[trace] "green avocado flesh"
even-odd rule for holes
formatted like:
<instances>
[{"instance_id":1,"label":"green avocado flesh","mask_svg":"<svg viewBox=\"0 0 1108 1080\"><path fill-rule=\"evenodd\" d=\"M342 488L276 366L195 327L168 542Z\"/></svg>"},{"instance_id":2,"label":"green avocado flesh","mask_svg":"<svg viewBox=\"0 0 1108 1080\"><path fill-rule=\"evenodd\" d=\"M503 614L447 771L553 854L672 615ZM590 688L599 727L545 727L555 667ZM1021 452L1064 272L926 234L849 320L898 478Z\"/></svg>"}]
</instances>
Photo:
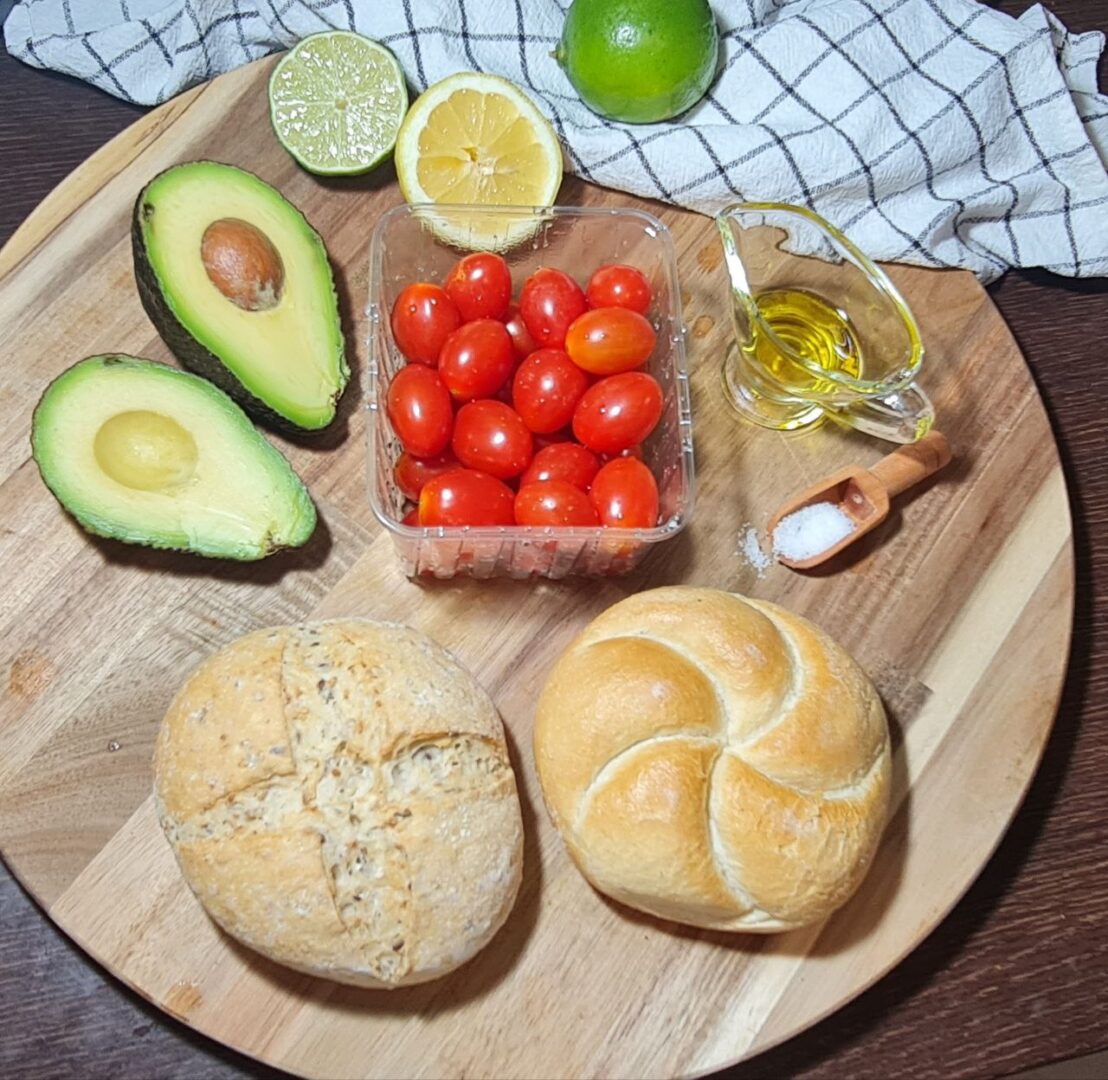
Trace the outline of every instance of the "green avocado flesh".
<instances>
[{"instance_id":1,"label":"green avocado flesh","mask_svg":"<svg viewBox=\"0 0 1108 1080\"><path fill-rule=\"evenodd\" d=\"M148 316L181 363L219 385L255 416L283 428L317 430L329 424L349 375L331 268L322 241L297 209L278 192L253 174L227 165L203 161L177 165L158 175L144 188L136 202L132 233L136 281ZM210 225L228 220L252 226L273 246L283 269L283 282L276 298L268 291L265 310L246 310L217 288L200 254Z\"/></svg>"},{"instance_id":2,"label":"green avocado flesh","mask_svg":"<svg viewBox=\"0 0 1108 1080\"><path fill-rule=\"evenodd\" d=\"M110 355L85 358L51 382L36 408L32 425L32 452L46 486L85 529L94 534L153 547L186 550L207 556L256 561L282 548L303 545L315 530L316 512L307 490L284 457L258 433L244 413L228 396L202 378L152 361L126 356Z\"/></svg>"}]
</instances>

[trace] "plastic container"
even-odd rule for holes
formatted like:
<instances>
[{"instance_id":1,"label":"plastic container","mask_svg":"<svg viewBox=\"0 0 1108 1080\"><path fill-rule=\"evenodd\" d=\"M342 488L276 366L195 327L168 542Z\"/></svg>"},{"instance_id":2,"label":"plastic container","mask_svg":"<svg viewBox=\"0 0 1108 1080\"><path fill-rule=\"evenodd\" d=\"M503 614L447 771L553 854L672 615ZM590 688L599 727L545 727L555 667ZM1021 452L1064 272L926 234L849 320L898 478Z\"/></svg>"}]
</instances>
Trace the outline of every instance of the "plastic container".
<instances>
[{"instance_id":1,"label":"plastic container","mask_svg":"<svg viewBox=\"0 0 1108 1080\"><path fill-rule=\"evenodd\" d=\"M675 253L670 233L660 221L643 211L558 207L543 209L415 206L395 207L380 218L372 236L369 303L368 454L370 503L376 516L391 535L407 575L449 578L458 575L562 578L569 575L618 575L632 570L654 545L676 535L690 519L694 497L694 465L687 369ZM638 267L651 282L655 300L647 314L657 332L657 345L647 367L664 391L662 419L643 447L644 459L659 483L660 525L647 529L520 527L414 527L401 524L407 503L393 480L393 467L402 450L385 413L385 395L390 379L406 363L393 342L389 317L397 295L407 284L422 280L441 282L462 252L441 240L439 235L457 235L474 222L514 240L514 245L497 244L511 267L515 296L528 275L542 265L567 271L584 287L590 275L603 263L624 262Z\"/></svg>"}]
</instances>

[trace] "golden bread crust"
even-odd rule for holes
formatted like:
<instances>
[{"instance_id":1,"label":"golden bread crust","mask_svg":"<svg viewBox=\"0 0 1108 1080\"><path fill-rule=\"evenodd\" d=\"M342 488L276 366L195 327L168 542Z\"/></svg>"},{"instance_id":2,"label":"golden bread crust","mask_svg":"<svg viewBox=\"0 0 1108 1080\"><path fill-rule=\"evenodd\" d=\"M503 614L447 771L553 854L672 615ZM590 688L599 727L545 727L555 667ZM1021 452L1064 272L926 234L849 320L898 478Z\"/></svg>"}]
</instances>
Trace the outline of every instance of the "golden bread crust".
<instances>
[{"instance_id":1,"label":"golden bread crust","mask_svg":"<svg viewBox=\"0 0 1108 1080\"><path fill-rule=\"evenodd\" d=\"M499 717L484 690L443 649L409 627L348 619L259 631L233 642L199 666L172 702L159 735L155 757L155 789L160 820L190 886L215 920L230 934L280 963L338 981L367 986L390 987L425 981L458 967L487 943L506 918L518 891L522 862L522 828L518 796Z\"/></svg>"},{"instance_id":2,"label":"golden bread crust","mask_svg":"<svg viewBox=\"0 0 1108 1080\"><path fill-rule=\"evenodd\" d=\"M633 595L602 613L571 643L552 671L538 703L534 734L535 760L547 807L578 867L596 888L631 906L662 917L714 929L769 932L810 924L830 913L853 893L872 859L888 812L891 754L885 712L870 680L844 650L810 622L775 605L711 589L671 587Z\"/></svg>"}]
</instances>

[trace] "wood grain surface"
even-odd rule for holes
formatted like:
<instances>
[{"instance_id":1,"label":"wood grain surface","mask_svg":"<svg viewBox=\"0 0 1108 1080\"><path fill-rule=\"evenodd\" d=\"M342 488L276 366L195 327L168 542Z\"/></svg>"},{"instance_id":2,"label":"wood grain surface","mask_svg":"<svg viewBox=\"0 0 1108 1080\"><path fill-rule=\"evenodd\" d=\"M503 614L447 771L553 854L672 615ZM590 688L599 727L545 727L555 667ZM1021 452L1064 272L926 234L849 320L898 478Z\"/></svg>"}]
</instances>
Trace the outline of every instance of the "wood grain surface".
<instances>
[{"instance_id":1,"label":"wood grain surface","mask_svg":"<svg viewBox=\"0 0 1108 1080\"><path fill-rule=\"evenodd\" d=\"M804 1072L840 1075L844 1070L879 1075L998 1071L1007 1065L1028 1064L1096 1045L1101 1032L1097 1025L1098 958L1102 963L1104 943L1091 933L1096 914L1103 911L1103 893L1078 888L1079 897L1054 896L1060 864L1070 886L1095 882L1104 865L1096 857L1096 839L1102 835L1095 782L1088 782L1063 823L1052 817L1029 862L1029 872L1054 827L1056 855L1028 885L1013 873L1043 823L1043 811L1057 792L1059 771L1069 755L1077 716L1096 717L1096 689L1103 686L1103 666L1096 668L1096 629L1086 591L1079 595L1078 638L1061 725L1028 806L991 869L939 933L876 989L812 1033L748 1065L749 1076ZM67 955L65 946L41 923L26 917L5 921L0 988L8 1017L0 1053L24 1075L108 1071L120 1075L227 1075L238 1067L211 1051L192 1050L186 1035L152 1022L111 985ZM1020 301L1013 308L1044 360L1035 367L1049 394L1069 407L1059 426L1065 437L1069 415L1078 419L1065 446L1076 447L1077 463L1094 464L1104 446L1093 423L1097 394L1086 374L1066 365L1091 357L1084 337L1105 307L1081 304L1080 295L1097 287L1054 293L1050 311L1041 299L1046 290L1013 277L997 292L1002 302L1013 287ZM1079 985L1084 976L1089 993L1068 993L1063 1003L1042 992L1060 979ZM1098 472L1090 470L1085 479L1091 499L1089 516L1103 518L1103 486L1096 500ZM24 662L13 687L33 687L44 673ZM1089 547L1079 547L1086 590L1090 579ZM1021 905L1026 917L1004 919L1004 910L1020 912L1022 888L1033 890ZM8 63L0 75L0 89L9 92ZM49 80L46 76L17 69L21 78ZM124 107L95 95L96 101L119 111ZM1049 933L1036 933L1036 924L1050 926ZM978 940L985 959L973 956ZM1084 958L1085 968L1064 960Z\"/></svg>"},{"instance_id":2,"label":"wood grain surface","mask_svg":"<svg viewBox=\"0 0 1108 1080\"><path fill-rule=\"evenodd\" d=\"M774 1045L836 1009L908 953L954 903L992 851L1029 781L1055 714L1072 618L1072 558L1067 497L1044 409L1018 349L984 292L967 273L892 269L918 318L928 352L926 383L958 462L898 504L897 513L841 560L805 577L776 566L762 576L736 551L743 526L762 527L784 493L849 463L873 464L889 447L832 425L798 438L737 423L719 393L719 366L731 336L722 248L709 218L658 206L677 247L689 351L701 512L633 575L617 581L416 583L407 580L366 503L363 412L355 382L333 432L283 447L316 496L323 524L309 545L255 565L231 565L91 540L56 506L27 457L28 416L44 384L78 355L112 350L170 359L140 306L132 278L128 225L135 190L179 159L208 158L248 167L283 190L323 234L336 269L354 372L366 372L368 243L373 222L401 198L394 183L321 183L298 168L271 137L264 115L271 58L217 78L143 118L91 158L43 203L0 254L0 323L9 364L0 377L0 485L14 525L0 536L0 561L21 569L0 592L0 662L15 685L0 711L0 849L19 879L68 933L115 974L169 1012L228 1045L307 1076L674 1076L708 1072ZM508 925L477 958L447 979L389 995L341 988L267 964L218 933L184 883L152 812L150 754L159 719L187 673L216 647L258 626L356 614L408 621L451 649L488 687L513 739L528 832L523 891ZM629 591L672 582L713 585L775 600L818 621L852 651L876 681L890 715L895 747L891 821L863 890L826 924L769 939L687 931L607 905L583 883L541 811L529 748L535 698L556 655L588 620ZM567 205L627 206L627 197L569 180L560 195Z\"/></svg>"}]
</instances>

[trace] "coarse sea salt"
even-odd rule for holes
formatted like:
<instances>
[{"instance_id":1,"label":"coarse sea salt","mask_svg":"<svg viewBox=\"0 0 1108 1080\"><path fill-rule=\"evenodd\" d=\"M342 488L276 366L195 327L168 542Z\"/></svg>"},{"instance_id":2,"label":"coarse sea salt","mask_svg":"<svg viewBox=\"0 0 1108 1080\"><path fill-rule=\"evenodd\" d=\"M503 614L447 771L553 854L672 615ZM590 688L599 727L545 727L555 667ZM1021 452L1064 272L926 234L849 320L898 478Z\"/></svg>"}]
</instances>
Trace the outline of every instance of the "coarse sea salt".
<instances>
[{"instance_id":1,"label":"coarse sea salt","mask_svg":"<svg viewBox=\"0 0 1108 1080\"><path fill-rule=\"evenodd\" d=\"M762 577L773 561L772 557L762 548L757 531L754 527L748 525L740 535L740 552L755 571L758 577Z\"/></svg>"},{"instance_id":2,"label":"coarse sea salt","mask_svg":"<svg viewBox=\"0 0 1108 1080\"><path fill-rule=\"evenodd\" d=\"M855 529L855 523L838 505L828 502L818 502L802 508L783 517L774 530L772 538L773 551L775 555L794 561L801 561L816 557L829 550L852 533Z\"/></svg>"}]
</instances>

